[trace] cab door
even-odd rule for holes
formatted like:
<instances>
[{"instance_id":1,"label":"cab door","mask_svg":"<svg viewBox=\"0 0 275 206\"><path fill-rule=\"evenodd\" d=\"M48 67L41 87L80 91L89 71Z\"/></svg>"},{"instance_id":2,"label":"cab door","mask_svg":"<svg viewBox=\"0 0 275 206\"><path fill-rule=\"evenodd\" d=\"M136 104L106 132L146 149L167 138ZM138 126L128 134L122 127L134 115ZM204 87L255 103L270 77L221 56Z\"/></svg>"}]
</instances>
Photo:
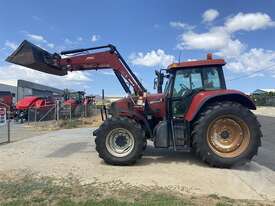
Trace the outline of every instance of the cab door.
<instances>
[{"instance_id":1,"label":"cab door","mask_svg":"<svg viewBox=\"0 0 275 206\"><path fill-rule=\"evenodd\" d=\"M166 101L167 105L167 119L169 123L170 127L170 135L173 145L172 145L175 149L182 146L187 145L188 141L186 133L187 128L186 123L184 119L185 114L187 111L194 95L199 90L203 88L202 75L201 69L197 69L184 69L178 70L173 73L173 83L171 84L169 93L168 93Z\"/></svg>"},{"instance_id":2,"label":"cab door","mask_svg":"<svg viewBox=\"0 0 275 206\"><path fill-rule=\"evenodd\" d=\"M168 106L169 111L168 114L170 114L172 118L183 118L189 107L189 105L192 99L193 94L197 91L203 88L202 75L201 69L184 69L180 70L177 70L174 74L174 81L171 87L171 89L169 101L169 108Z\"/></svg>"}]
</instances>

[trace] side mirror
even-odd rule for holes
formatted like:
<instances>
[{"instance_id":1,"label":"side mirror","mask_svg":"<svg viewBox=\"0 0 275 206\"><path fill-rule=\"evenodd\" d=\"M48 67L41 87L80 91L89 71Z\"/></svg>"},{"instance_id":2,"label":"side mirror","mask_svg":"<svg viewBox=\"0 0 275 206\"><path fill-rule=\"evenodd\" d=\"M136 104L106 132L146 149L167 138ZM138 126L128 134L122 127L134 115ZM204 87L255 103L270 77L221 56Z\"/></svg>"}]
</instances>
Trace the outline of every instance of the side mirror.
<instances>
[{"instance_id":1,"label":"side mirror","mask_svg":"<svg viewBox=\"0 0 275 206\"><path fill-rule=\"evenodd\" d=\"M160 93L162 93L162 87L164 79L164 74L159 71L155 70L157 71L155 71L156 77L154 80L154 89L158 88L157 89L157 92Z\"/></svg>"},{"instance_id":2,"label":"side mirror","mask_svg":"<svg viewBox=\"0 0 275 206\"><path fill-rule=\"evenodd\" d=\"M153 89L156 89L157 87L157 78L155 78L154 81Z\"/></svg>"}]
</instances>

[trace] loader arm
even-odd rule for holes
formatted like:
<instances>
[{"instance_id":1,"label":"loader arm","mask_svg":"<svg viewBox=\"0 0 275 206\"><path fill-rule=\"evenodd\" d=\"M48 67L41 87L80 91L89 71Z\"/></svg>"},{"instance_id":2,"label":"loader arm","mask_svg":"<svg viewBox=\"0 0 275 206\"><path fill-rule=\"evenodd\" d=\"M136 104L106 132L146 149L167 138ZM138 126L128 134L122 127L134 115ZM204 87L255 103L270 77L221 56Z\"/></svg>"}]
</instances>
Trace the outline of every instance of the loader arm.
<instances>
[{"instance_id":1,"label":"loader arm","mask_svg":"<svg viewBox=\"0 0 275 206\"><path fill-rule=\"evenodd\" d=\"M133 89L135 95L143 95L146 91L146 90L123 58L118 51L115 46L111 45L90 48L84 49L78 49L74 50L64 51L59 54L52 54L40 48L25 40L21 44L6 60L6 61L17 64L36 70L56 75L66 75L68 71L81 71L90 70L109 69L113 69L116 76L127 94L131 94L130 85ZM89 53L94 50L96 52Z\"/></svg>"},{"instance_id":2,"label":"loader arm","mask_svg":"<svg viewBox=\"0 0 275 206\"><path fill-rule=\"evenodd\" d=\"M65 55L74 53L76 55L69 57L61 58L59 61L59 65L65 69L69 71L79 71L90 70L109 69L113 69L115 74L122 85L126 93L130 94L131 92L128 86L125 81L126 80L134 90L135 94L142 95L146 90L125 61L117 50L114 45L109 45L105 46L91 48L75 50L61 52L62 55ZM79 52L91 51L92 50L104 49L105 48L109 48L109 50L105 51L86 54L79 54Z\"/></svg>"}]
</instances>

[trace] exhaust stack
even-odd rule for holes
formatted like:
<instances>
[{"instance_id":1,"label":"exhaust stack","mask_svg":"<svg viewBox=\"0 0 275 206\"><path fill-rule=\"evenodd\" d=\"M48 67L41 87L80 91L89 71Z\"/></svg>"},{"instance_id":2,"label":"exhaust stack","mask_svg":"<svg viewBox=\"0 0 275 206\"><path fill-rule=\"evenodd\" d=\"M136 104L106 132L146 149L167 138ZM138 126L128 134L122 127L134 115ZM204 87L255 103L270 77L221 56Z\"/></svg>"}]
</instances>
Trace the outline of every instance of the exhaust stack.
<instances>
[{"instance_id":1,"label":"exhaust stack","mask_svg":"<svg viewBox=\"0 0 275 206\"><path fill-rule=\"evenodd\" d=\"M52 54L35 45L31 43L26 40L24 40L20 45L6 60L8 62L27 67L28 68L50 74L62 76L67 75L67 70L65 70L57 64L56 65L57 60L61 57L57 54Z\"/></svg>"}]
</instances>

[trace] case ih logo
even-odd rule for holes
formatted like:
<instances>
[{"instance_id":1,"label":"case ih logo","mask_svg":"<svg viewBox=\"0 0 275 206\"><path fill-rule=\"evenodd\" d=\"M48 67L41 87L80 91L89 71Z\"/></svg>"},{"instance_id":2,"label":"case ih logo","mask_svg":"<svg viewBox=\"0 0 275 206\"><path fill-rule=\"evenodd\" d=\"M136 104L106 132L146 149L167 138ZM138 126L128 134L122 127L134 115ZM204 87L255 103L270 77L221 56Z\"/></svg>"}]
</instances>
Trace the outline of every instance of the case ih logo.
<instances>
[{"instance_id":1,"label":"case ih logo","mask_svg":"<svg viewBox=\"0 0 275 206\"><path fill-rule=\"evenodd\" d=\"M3 125L7 124L6 123L6 108L2 107L0 107L0 126Z\"/></svg>"}]
</instances>

